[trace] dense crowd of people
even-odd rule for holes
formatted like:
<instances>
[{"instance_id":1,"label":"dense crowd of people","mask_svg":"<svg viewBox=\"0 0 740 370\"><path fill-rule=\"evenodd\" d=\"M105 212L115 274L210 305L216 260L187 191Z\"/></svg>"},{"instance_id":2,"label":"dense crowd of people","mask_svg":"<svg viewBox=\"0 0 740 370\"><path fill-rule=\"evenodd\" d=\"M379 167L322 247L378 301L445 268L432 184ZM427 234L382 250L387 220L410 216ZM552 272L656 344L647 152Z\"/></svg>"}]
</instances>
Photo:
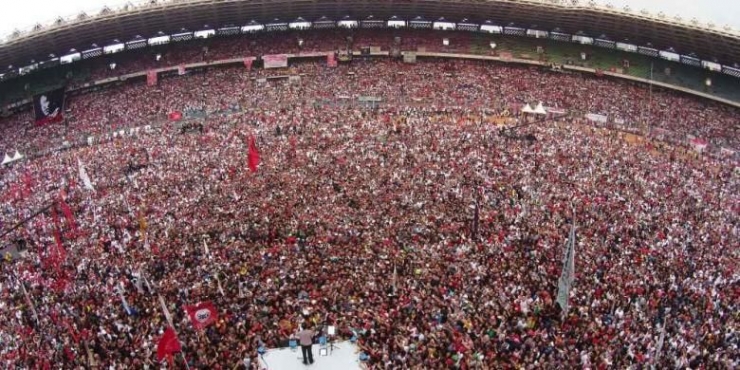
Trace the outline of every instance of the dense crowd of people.
<instances>
[{"instance_id":1,"label":"dense crowd of people","mask_svg":"<svg viewBox=\"0 0 740 370\"><path fill-rule=\"evenodd\" d=\"M0 183L0 230L29 219L2 239L27 246L25 255L5 258L0 277L0 360L4 368L182 368L185 360L192 369L258 368L257 348L282 347L301 322L337 326L340 338L355 338L372 369L527 368L736 368L740 365L738 333L740 180L735 161L690 156L671 147L631 143L623 132L595 128L581 117L588 112L617 117L638 128L645 117L648 90L616 81L476 62L421 61L418 66L390 60L355 61L332 70L316 62L293 64L289 70L230 68L160 80L157 88L134 82L70 99L67 124L34 127L27 113L2 123L0 149L37 153L62 141L150 124L151 130L44 155L3 168ZM737 110L654 90L649 125L737 146ZM565 243L572 224L576 226L576 277L566 313L555 302ZM159 296L171 314L184 353L171 364L157 362L156 345L167 325ZM202 332L194 330L181 306L211 300L219 310L219 321ZM565 117L536 120L511 115L523 104L540 102L569 111ZM172 111L201 111L198 131L186 131L162 120ZM255 137L261 160L256 172L249 171L247 155L250 139ZM382 97L380 106L356 104L360 96ZM302 75L301 80L258 80L284 74ZM94 189L88 189L79 173L83 165Z\"/></svg>"},{"instance_id":2,"label":"dense crowd of people","mask_svg":"<svg viewBox=\"0 0 740 370\"><path fill-rule=\"evenodd\" d=\"M69 98L67 104L70 118L67 125L43 127L32 126L32 112L22 113L3 120L0 129L0 152L12 153L16 150L26 153L59 146L66 141L79 141L90 135L96 135L165 119L168 113L196 109L212 112L256 104L274 106L321 101L353 101L362 96L380 97L385 105L404 106L468 107L473 110L491 110L516 112L526 103L544 102L546 106L561 108L580 116L590 112L608 116L611 122L622 122L623 128L645 132L656 129L674 143L686 143L689 135L708 141L713 148L738 149L737 109L665 91L650 92L643 86L618 81L545 71L523 67L460 61L425 61L422 68L392 60L355 60L352 64L342 65L335 69L327 69L324 62L294 63L290 70L246 70L243 66L209 70L199 75L162 79L157 88L151 88L142 83L130 82L117 87ZM303 74L307 77L291 85L259 82L261 76Z\"/></svg>"}]
</instances>

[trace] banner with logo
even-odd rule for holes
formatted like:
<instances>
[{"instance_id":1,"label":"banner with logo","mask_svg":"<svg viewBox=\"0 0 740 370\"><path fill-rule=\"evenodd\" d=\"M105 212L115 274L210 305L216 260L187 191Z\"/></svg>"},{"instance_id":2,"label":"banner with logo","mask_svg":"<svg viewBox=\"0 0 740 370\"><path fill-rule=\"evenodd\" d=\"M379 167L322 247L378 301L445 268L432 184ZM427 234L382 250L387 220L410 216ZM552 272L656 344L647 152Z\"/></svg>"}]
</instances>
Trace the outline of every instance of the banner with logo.
<instances>
[{"instance_id":1,"label":"banner with logo","mask_svg":"<svg viewBox=\"0 0 740 370\"><path fill-rule=\"evenodd\" d=\"M158 76L156 71L154 70L149 70L147 73L147 85L150 86L156 86L158 82Z\"/></svg>"},{"instance_id":2,"label":"banner with logo","mask_svg":"<svg viewBox=\"0 0 740 370\"><path fill-rule=\"evenodd\" d=\"M188 315L193 325L196 329L201 330L218 320L218 315L217 310L213 303L209 301L205 302L202 302L196 305L187 305L183 307Z\"/></svg>"},{"instance_id":3,"label":"banner with logo","mask_svg":"<svg viewBox=\"0 0 740 370\"><path fill-rule=\"evenodd\" d=\"M60 122L63 118L65 92L65 88L61 86L61 88L37 95L33 97L33 103L35 115L35 120L37 125L44 125L50 123Z\"/></svg>"},{"instance_id":4,"label":"banner with logo","mask_svg":"<svg viewBox=\"0 0 740 370\"><path fill-rule=\"evenodd\" d=\"M266 55L262 56L264 64L264 68L284 68L288 67L288 56L284 54L279 54L277 55Z\"/></svg>"}]
</instances>

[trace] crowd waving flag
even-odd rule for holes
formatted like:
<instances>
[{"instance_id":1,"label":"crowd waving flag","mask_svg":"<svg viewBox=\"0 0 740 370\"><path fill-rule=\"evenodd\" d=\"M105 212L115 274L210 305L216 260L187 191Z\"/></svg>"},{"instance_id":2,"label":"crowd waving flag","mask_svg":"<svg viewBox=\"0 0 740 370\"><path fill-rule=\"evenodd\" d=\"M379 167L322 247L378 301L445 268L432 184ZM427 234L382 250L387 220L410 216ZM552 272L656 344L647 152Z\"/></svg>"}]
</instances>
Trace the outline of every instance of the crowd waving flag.
<instances>
[{"instance_id":1,"label":"crowd waving flag","mask_svg":"<svg viewBox=\"0 0 740 370\"><path fill-rule=\"evenodd\" d=\"M42 125L59 122L63 119L65 88L61 86L61 88L37 95L33 97L33 102L35 117L35 121L37 125Z\"/></svg>"},{"instance_id":2,"label":"crowd waving flag","mask_svg":"<svg viewBox=\"0 0 740 370\"><path fill-rule=\"evenodd\" d=\"M558 282L557 302L563 310L563 314L567 315L569 307L569 295L574 279L574 248L576 236L575 231L575 222L573 222L569 235L568 241L566 245L566 250L563 262L562 272Z\"/></svg>"},{"instance_id":3,"label":"crowd waving flag","mask_svg":"<svg viewBox=\"0 0 740 370\"><path fill-rule=\"evenodd\" d=\"M254 136L252 136L249 141L248 158L248 165L251 172L256 172L258 168L260 161L260 155L256 145Z\"/></svg>"},{"instance_id":4,"label":"crowd waving flag","mask_svg":"<svg viewBox=\"0 0 740 370\"><path fill-rule=\"evenodd\" d=\"M172 327L167 327L158 343L157 348L157 360L161 362L163 359L167 358L170 363L172 362L172 355L175 353L181 352L182 349L176 333Z\"/></svg>"},{"instance_id":5,"label":"crowd waving flag","mask_svg":"<svg viewBox=\"0 0 740 370\"><path fill-rule=\"evenodd\" d=\"M86 189L92 191L93 193L95 192L95 188L94 188L82 162L78 159L79 175L81 180L83 184Z\"/></svg>"},{"instance_id":6,"label":"crowd waving flag","mask_svg":"<svg viewBox=\"0 0 740 370\"><path fill-rule=\"evenodd\" d=\"M193 325L196 329L201 330L214 323L218 320L218 313L216 307L212 302L208 301L206 302L202 302L196 305L187 305L183 307L190 319Z\"/></svg>"}]
</instances>

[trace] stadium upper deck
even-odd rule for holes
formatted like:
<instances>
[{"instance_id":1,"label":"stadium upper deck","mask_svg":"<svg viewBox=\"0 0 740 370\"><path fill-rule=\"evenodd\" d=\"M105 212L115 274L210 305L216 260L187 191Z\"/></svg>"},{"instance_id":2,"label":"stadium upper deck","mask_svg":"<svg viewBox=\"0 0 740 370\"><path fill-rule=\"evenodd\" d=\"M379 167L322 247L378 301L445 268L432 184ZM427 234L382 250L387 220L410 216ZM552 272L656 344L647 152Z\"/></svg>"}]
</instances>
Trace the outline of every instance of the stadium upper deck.
<instances>
[{"instance_id":1,"label":"stadium upper deck","mask_svg":"<svg viewBox=\"0 0 740 370\"><path fill-rule=\"evenodd\" d=\"M73 49L81 51L100 48L116 40L126 41L176 33L183 30L198 31L208 25L212 28L233 27L238 31L250 22L267 26L271 23L280 27L298 19L312 21L315 27L323 21L337 21L346 18L358 21L360 27L387 26L387 20L396 17L411 26L412 20L417 20L416 26L428 26L444 17L457 26L491 24L499 26L498 30L505 34L527 33L531 30L544 31L540 36L558 39L556 33L568 36L583 35L593 38L592 42L608 41L607 47L615 47L615 42L623 42L656 50L671 50L679 54L718 62L740 74L733 66L740 61L740 34L729 27L667 17L663 14L652 15L647 12L629 8L619 9L581 0L380 0L371 1L351 0L168 0L152 0L137 6L130 3L121 9L104 8L99 14L91 15L82 13L73 19L60 18L51 25L38 24L29 32L15 32L0 45L0 66L22 67L30 63L48 60L50 54L63 55Z\"/></svg>"}]
</instances>

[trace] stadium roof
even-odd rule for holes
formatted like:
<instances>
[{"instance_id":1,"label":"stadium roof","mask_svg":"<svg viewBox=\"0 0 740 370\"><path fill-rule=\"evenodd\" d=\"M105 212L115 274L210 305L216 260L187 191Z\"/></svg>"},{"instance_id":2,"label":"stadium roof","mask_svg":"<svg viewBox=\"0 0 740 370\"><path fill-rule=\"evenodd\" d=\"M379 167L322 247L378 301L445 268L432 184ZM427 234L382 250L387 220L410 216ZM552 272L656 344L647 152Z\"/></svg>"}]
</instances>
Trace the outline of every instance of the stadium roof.
<instances>
[{"instance_id":1,"label":"stadium roof","mask_svg":"<svg viewBox=\"0 0 740 370\"><path fill-rule=\"evenodd\" d=\"M592 37L604 36L613 41L621 42L628 39L630 43L644 46L649 44L658 49L672 49L681 54L695 54L703 59L714 60L730 65L740 62L740 33L727 26L721 27L696 21L669 17L662 14L652 15L645 11L637 11L627 8L619 9L581 0L152 0L140 5L129 4L119 9L105 8L96 15L81 14L71 19L60 18L51 25L38 25L28 32L15 32L0 44L0 66L23 66L34 60L45 60L49 54L61 55L73 48L80 50L94 44L104 46L116 39L126 42L138 35L149 38L160 32L168 34L175 33L182 29L199 30L207 24L214 28L229 25L245 25L253 20L267 24L277 17L287 22L302 17L310 22L323 16L338 20L348 15L359 21L371 15L378 19L388 19L394 16L409 20L418 16L433 20L443 17L451 21L466 19L471 22L491 21L497 25L548 30L558 29L564 33L574 34L581 32Z\"/></svg>"}]
</instances>

